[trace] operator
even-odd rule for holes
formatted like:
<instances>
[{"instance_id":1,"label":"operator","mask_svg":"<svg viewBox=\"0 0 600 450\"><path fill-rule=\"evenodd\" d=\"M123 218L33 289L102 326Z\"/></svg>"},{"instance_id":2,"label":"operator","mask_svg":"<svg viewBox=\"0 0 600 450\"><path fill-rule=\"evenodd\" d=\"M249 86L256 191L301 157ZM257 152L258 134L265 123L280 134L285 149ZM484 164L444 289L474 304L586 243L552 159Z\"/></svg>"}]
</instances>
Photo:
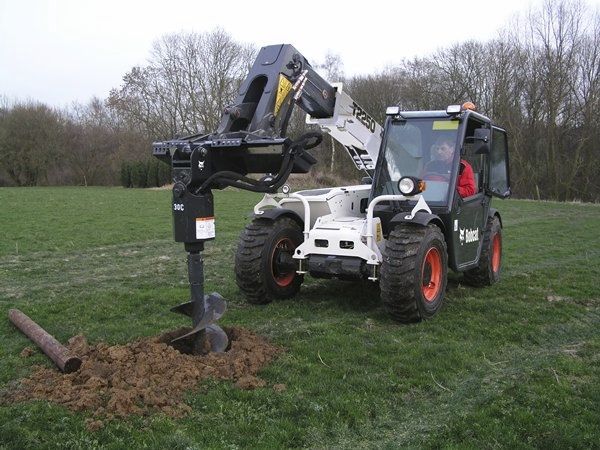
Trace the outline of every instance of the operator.
<instances>
[{"instance_id":1,"label":"operator","mask_svg":"<svg viewBox=\"0 0 600 450\"><path fill-rule=\"evenodd\" d=\"M452 164L455 148L455 144L452 139L444 138L439 138L432 147L431 152L432 160L425 166L424 174L439 174L447 179L451 173ZM465 160L461 158L460 163L459 173L457 181L457 189L461 197L467 197L475 194L477 191L475 184L472 166Z\"/></svg>"}]
</instances>

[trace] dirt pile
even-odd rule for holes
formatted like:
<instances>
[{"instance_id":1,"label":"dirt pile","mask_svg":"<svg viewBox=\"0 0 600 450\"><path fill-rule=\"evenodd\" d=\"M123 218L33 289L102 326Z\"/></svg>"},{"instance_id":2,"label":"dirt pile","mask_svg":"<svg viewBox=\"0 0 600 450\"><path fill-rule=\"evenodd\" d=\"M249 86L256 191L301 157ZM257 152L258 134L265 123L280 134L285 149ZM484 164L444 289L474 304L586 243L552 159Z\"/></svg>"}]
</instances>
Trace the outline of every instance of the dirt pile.
<instances>
[{"instance_id":1,"label":"dirt pile","mask_svg":"<svg viewBox=\"0 0 600 450\"><path fill-rule=\"evenodd\" d=\"M183 401L184 392L195 388L201 380L210 378L235 381L238 388L251 389L264 386L266 382L256 377L256 373L282 351L250 331L240 328L227 328L226 332L230 339L230 349L222 354L211 353L205 356L194 356L182 353L166 343L189 330L183 329L123 345L110 346L104 343L89 345L84 336L77 336L69 340L69 349L83 360L79 370L70 374L64 374L56 370L45 367L36 367L28 378L21 380L17 388L4 394L4 401L14 402L35 399L47 400L61 404L72 410L89 410L98 418L122 417L131 414L144 414L157 411L176 417L186 414L190 409Z\"/></svg>"}]
</instances>

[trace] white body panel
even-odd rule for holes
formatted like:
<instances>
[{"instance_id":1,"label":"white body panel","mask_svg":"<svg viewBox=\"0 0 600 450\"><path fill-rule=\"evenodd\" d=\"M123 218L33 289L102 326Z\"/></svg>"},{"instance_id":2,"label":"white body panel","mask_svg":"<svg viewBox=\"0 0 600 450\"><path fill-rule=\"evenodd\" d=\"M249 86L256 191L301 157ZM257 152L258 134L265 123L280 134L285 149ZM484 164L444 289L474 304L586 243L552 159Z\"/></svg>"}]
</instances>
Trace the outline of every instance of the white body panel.
<instances>
[{"instance_id":1,"label":"white body panel","mask_svg":"<svg viewBox=\"0 0 600 450\"><path fill-rule=\"evenodd\" d=\"M371 185L352 186L307 190L289 194L266 194L262 201L257 204L254 209L255 214L259 216L268 208L284 208L296 212L304 221L304 242L296 248L293 258L302 261L313 255L352 257L360 258L373 267L381 264L384 243L381 219L373 216L375 204L385 201L405 201L407 197L400 195L385 195L374 198L364 209L370 193ZM423 197L419 195L415 206L411 212L406 215L406 219L411 219L417 211L431 211ZM374 275L368 278L375 281L378 277ZM363 204L363 212L361 212L361 200ZM305 273L302 269L298 273Z\"/></svg>"},{"instance_id":2,"label":"white body panel","mask_svg":"<svg viewBox=\"0 0 600 450\"><path fill-rule=\"evenodd\" d=\"M305 259L311 255L342 256L361 258L369 264L376 265L380 264L382 260L381 249L376 245L371 248L367 247L367 218L347 217L336 217L328 215L318 218L314 226L309 232L308 238L295 250L294 259ZM372 222L371 235L379 237L377 244L384 245L380 219L375 217Z\"/></svg>"}]
</instances>

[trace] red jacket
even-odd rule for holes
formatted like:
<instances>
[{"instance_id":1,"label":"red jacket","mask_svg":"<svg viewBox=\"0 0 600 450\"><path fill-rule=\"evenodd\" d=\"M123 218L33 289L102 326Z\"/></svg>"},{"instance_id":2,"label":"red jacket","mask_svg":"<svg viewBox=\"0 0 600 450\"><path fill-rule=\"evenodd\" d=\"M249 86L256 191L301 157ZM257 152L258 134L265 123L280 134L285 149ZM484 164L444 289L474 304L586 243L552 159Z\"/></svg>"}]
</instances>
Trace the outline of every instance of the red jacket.
<instances>
[{"instance_id":1,"label":"red jacket","mask_svg":"<svg viewBox=\"0 0 600 450\"><path fill-rule=\"evenodd\" d=\"M459 174L457 182L457 189L461 197L467 197L473 195L478 191L475 185L473 170L470 164L466 161L461 159L460 163L460 167Z\"/></svg>"}]
</instances>

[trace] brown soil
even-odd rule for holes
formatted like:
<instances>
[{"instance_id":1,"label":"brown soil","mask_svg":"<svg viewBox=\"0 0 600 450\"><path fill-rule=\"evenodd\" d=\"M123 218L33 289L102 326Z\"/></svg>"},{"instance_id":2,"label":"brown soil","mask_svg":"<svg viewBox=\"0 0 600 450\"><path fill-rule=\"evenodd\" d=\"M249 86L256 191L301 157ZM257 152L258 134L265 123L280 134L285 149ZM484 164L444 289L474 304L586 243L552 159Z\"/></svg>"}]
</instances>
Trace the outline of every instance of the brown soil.
<instances>
[{"instance_id":1,"label":"brown soil","mask_svg":"<svg viewBox=\"0 0 600 450\"><path fill-rule=\"evenodd\" d=\"M252 389L265 386L266 382L256 377L257 372L274 358L281 350L249 331L241 328L224 329L230 338L230 350L221 354L213 353L203 356L185 354L167 344L171 339L188 331L183 329L123 345L108 346L105 342L90 346L82 335L69 339L69 350L83 360L79 370L70 374L64 374L52 368L38 366L28 378L23 379L13 391L4 393L4 401L12 402L39 399L60 403L70 409L91 411L96 418L88 420L88 429L93 430L102 427L102 419L126 416L130 414L146 414L159 411L173 417L185 415L191 409L183 400L184 393L198 386L199 382L208 378L235 381L235 386L242 389Z\"/></svg>"}]
</instances>

